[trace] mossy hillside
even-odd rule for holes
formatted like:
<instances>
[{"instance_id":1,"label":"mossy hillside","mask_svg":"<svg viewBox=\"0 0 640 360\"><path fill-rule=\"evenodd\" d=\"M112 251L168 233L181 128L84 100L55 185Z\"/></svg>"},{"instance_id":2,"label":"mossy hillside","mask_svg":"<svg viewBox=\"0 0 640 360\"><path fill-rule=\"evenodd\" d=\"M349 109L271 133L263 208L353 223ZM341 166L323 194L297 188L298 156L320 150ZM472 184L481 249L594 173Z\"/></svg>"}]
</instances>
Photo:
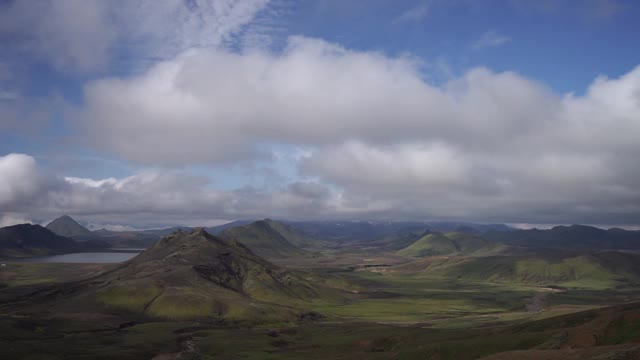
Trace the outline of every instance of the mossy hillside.
<instances>
[{"instance_id":1,"label":"mossy hillside","mask_svg":"<svg viewBox=\"0 0 640 360\"><path fill-rule=\"evenodd\" d=\"M412 244L396 252L396 255L410 257L441 256L464 255L482 255L497 251L504 246L500 244L486 240L475 234L453 232L448 234L436 233L427 233Z\"/></svg>"},{"instance_id":2,"label":"mossy hillside","mask_svg":"<svg viewBox=\"0 0 640 360\"><path fill-rule=\"evenodd\" d=\"M317 245L318 241L310 238L287 225L281 222L268 219L262 220L267 223L271 228L277 232L283 237L290 243L301 248L306 248L313 247Z\"/></svg>"},{"instance_id":3,"label":"mossy hillside","mask_svg":"<svg viewBox=\"0 0 640 360\"><path fill-rule=\"evenodd\" d=\"M98 290L95 295L98 300L107 306L119 308L132 312L144 312L147 305L149 304L163 292L162 288L157 282L123 282L115 286L111 286Z\"/></svg>"},{"instance_id":4,"label":"mossy hillside","mask_svg":"<svg viewBox=\"0 0 640 360\"><path fill-rule=\"evenodd\" d=\"M505 245L501 243L488 240L477 234L461 232L450 232L445 234L447 238L451 239L456 244L460 254L466 255L470 254L476 256L484 256L498 253L506 249Z\"/></svg>"},{"instance_id":5,"label":"mossy hillside","mask_svg":"<svg viewBox=\"0 0 640 360\"><path fill-rule=\"evenodd\" d=\"M255 222L247 225L230 228L220 233L221 237L226 239L239 241L257 255L270 259L306 256L311 254L299 247L307 242L304 238L283 224L268 219Z\"/></svg>"},{"instance_id":6,"label":"mossy hillside","mask_svg":"<svg viewBox=\"0 0 640 360\"><path fill-rule=\"evenodd\" d=\"M604 289L625 286L634 286L640 283L640 273L636 262L640 260L638 255L619 253L593 253L595 254L571 255L560 257L520 256L497 256L456 258L432 260L421 260L414 264L409 264L399 267L399 271L420 273L425 275L464 280L526 284L553 285L576 288Z\"/></svg>"},{"instance_id":7,"label":"mossy hillside","mask_svg":"<svg viewBox=\"0 0 640 360\"><path fill-rule=\"evenodd\" d=\"M457 253L458 249L453 241L442 234L437 233L433 234L428 234L422 237L406 248L400 250L395 254L402 256L422 257L427 256L448 255Z\"/></svg>"},{"instance_id":8,"label":"mossy hillside","mask_svg":"<svg viewBox=\"0 0 640 360\"><path fill-rule=\"evenodd\" d=\"M321 281L314 281L313 275L297 271L290 271L279 267L257 256L239 242L224 240L198 229L189 233L179 231L164 238L151 248L116 268L94 278L68 287L64 294L72 294L54 308L67 310L73 307L72 303L96 302L98 311L135 314L142 316L177 320L184 319L199 319L259 322L266 321L294 321L311 300L331 302L340 298L340 290L330 288Z\"/></svg>"}]
</instances>

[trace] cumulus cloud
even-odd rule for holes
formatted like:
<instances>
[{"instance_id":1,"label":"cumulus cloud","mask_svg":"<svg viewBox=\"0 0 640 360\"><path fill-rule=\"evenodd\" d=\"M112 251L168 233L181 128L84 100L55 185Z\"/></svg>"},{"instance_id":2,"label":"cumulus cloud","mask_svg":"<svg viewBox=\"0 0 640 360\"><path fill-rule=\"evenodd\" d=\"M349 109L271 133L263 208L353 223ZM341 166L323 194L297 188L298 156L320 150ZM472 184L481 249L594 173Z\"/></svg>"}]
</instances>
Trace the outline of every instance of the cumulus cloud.
<instances>
[{"instance_id":1,"label":"cumulus cloud","mask_svg":"<svg viewBox=\"0 0 640 360\"><path fill-rule=\"evenodd\" d=\"M375 147L359 142L349 142L339 146L325 149L310 157L306 164L307 171L317 174L324 174L332 183L347 184L355 184L359 187L365 185L375 188L384 187L406 193L421 193L446 190L450 190L465 183L468 178L466 166L445 144L410 144Z\"/></svg>"},{"instance_id":2,"label":"cumulus cloud","mask_svg":"<svg viewBox=\"0 0 640 360\"><path fill-rule=\"evenodd\" d=\"M0 157L0 207L7 209L19 206L22 204L31 202L39 193L41 189L42 179L34 159L28 155L20 154L10 154L5 156Z\"/></svg>"},{"instance_id":3,"label":"cumulus cloud","mask_svg":"<svg viewBox=\"0 0 640 360\"><path fill-rule=\"evenodd\" d=\"M89 84L85 90L87 102L78 119L89 140L100 148L141 164L179 167L194 163L216 165L263 156L264 144L287 144L310 149L299 161L304 174L339 190L325 197L336 215L425 216L462 217L495 221L532 222L527 216L536 217L543 223L562 218L567 222L582 222L599 216L613 222L638 222L640 172L634 164L640 153L637 141L640 136L640 66L617 79L597 78L584 95L557 95L543 85L513 72L496 73L480 67L437 87L423 80L421 63L409 57L389 57L379 53L353 51L319 40L292 36L284 52L250 51L235 53L222 50L194 51L161 63L137 77L104 79Z\"/></svg>"},{"instance_id":4,"label":"cumulus cloud","mask_svg":"<svg viewBox=\"0 0 640 360\"><path fill-rule=\"evenodd\" d=\"M163 62L138 77L103 79L87 85L85 89L86 105L77 124L89 135L91 143L138 163L176 166L192 163L213 164L255 156L261 144L278 143L318 146L333 145L355 139L367 142L392 144L401 141L453 140L465 148L492 147L504 142L514 142L531 135L532 130L543 128L560 113L561 99L542 86L514 73L495 73L483 68L474 69L438 88L422 80L419 63L410 58L390 58L378 53L356 52L316 39L293 37L282 54L263 52L232 53L224 51L203 51L188 53L172 61Z\"/></svg>"},{"instance_id":5,"label":"cumulus cloud","mask_svg":"<svg viewBox=\"0 0 640 360\"><path fill-rule=\"evenodd\" d=\"M255 144L274 141L309 143L333 142L356 132L368 133L373 137L384 138L388 134L367 125L394 117L406 123L418 120L419 114L414 113L409 119L396 112L399 107L414 112L427 108L439 99L434 89L424 85L417 76L417 70L410 59L390 59L376 53L358 53L318 40L293 37L282 56L264 52L233 53L222 51L203 51L188 53L173 61L162 62L146 73L133 79L105 79L89 84L85 90L87 106L80 122L95 144L136 162L181 165L187 159L192 162L211 163L239 159L256 154ZM409 124L409 129L396 128L398 132L409 132L418 124ZM175 152L175 146L180 146L180 152Z\"/></svg>"}]
</instances>

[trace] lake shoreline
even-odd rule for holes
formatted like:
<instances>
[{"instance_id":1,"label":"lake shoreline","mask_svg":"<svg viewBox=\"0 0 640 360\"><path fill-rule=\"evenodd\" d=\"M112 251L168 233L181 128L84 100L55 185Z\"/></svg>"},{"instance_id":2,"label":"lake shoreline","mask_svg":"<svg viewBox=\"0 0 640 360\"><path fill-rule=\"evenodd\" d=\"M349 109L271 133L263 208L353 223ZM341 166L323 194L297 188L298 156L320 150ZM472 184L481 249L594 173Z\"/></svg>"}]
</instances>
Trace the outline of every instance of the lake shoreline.
<instances>
[{"instance_id":1,"label":"lake shoreline","mask_svg":"<svg viewBox=\"0 0 640 360\"><path fill-rule=\"evenodd\" d=\"M97 264L108 263L120 263L128 260L138 255L142 251L135 249L129 249L126 251L122 250L118 250L95 252L82 252L62 254L50 255L33 257L17 258L6 259L0 260L4 263L93 263Z\"/></svg>"}]
</instances>

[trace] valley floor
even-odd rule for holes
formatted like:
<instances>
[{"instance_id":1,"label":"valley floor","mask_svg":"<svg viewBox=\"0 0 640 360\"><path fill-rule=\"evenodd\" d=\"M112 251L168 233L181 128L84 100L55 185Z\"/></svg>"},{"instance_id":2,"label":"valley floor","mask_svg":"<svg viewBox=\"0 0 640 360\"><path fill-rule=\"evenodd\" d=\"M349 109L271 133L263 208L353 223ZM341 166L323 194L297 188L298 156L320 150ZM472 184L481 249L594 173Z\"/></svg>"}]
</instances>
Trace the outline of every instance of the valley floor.
<instances>
[{"instance_id":1,"label":"valley floor","mask_svg":"<svg viewBox=\"0 0 640 360\"><path fill-rule=\"evenodd\" d=\"M72 316L42 318L22 312L3 312L0 316L0 359L257 359L391 359L475 359L487 356L491 359L607 359L608 354L634 359L640 354L640 304L630 304L640 298L640 289L630 288L613 290L591 289L560 289L553 287L519 284L476 282L389 271L386 266L364 266L368 264L399 264L402 260L392 256L365 258L356 251L329 258L282 261L289 266L326 271L338 287L344 285L345 297L338 301L317 300L298 305L325 315L323 320L264 324L220 323L197 321L162 321L124 314L78 313ZM64 281L73 281L95 276L110 269L114 264L40 264L7 262L0 272L0 302L35 291L40 287Z\"/></svg>"}]
</instances>

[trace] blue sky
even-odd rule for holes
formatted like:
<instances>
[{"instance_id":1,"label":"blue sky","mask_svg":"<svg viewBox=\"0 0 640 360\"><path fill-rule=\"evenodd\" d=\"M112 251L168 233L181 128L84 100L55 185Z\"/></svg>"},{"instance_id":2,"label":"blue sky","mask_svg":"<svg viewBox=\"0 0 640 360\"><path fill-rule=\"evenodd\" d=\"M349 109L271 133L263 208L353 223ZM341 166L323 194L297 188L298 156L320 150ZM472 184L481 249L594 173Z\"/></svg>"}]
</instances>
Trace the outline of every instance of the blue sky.
<instances>
[{"instance_id":1,"label":"blue sky","mask_svg":"<svg viewBox=\"0 0 640 360\"><path fill-rule=\"evenodd\" d=\"M246 217L420 219L521 223L583 223L637 226L640 222L640 173L630 168L639 152L640 64L640 3L622 0L552 1L491 0L339 1L241 0L91 1L11 0L0 2L0 160L0 223L44 221L65 212L102 225L201 224ZM158 201L151 190L167 195Z\"/></svg>"}]
</instances>

